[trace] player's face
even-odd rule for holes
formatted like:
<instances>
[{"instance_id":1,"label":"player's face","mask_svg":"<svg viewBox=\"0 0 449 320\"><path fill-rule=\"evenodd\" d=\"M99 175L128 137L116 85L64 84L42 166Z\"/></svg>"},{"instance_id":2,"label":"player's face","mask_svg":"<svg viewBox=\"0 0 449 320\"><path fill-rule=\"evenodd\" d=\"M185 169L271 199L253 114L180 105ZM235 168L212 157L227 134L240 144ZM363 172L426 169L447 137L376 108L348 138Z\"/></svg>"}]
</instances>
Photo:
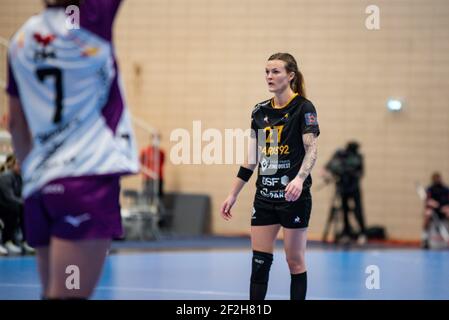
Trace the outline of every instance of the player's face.
<instances>
[{"instance_id":1,"label":"player's face","mask_svg":"<svg viewBox=\"0 0 449 320\"><path fill-rule=\"evenodd\" d=\"M436 174L432 176L432 182L434 185L441 184L442 182L441 176L437 174Z\"/></svg>"},{"instance_id":2,"label":"player's face","mask_svg":"<svg viewBox=\"0 0 449 320\"><path fill-rule=\"evenodd\" d=\"M294 73L288 73L285 67L285 62L281 60L271 60L267 62L266 69L266 79L268 86L268 91L275 93L280 93L286 90L290 85L290 81L293 79Z\"/></svg>"}]
</instances>

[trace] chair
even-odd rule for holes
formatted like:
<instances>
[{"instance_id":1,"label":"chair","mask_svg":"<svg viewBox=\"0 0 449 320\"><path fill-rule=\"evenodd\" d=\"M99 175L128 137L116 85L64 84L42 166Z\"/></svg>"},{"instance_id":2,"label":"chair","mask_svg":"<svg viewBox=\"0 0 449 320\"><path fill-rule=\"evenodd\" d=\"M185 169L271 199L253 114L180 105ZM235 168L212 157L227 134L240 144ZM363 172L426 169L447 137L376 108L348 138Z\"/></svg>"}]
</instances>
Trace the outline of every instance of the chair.
<instances>
[{"instance_id":1,"label":"chair","mask_svg":"<svg viewBox=\"0 0 449 320\"><path fill-rule=\"evenodd\" d=\"M160 219L160 206L154 202L148 203L148 199L143 193L136 190L126 189L121 193L125 199L121 213L122 217L122 221L124 226L126 239L149 240L154 240L160 238L160 232L158 224Z\"/></svg>"}]
</instances>

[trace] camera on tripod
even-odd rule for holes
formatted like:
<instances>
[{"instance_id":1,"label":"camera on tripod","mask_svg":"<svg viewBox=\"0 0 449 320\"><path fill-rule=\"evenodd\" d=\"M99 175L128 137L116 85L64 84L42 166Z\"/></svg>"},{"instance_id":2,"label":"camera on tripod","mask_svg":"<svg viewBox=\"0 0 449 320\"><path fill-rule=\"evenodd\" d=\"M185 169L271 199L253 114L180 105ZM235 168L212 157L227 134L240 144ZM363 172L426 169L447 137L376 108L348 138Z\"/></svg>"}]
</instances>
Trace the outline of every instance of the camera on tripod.
<instances>
[{"instance_id":1,"label":"camera on tripod","mask_svg":"<svg viewBox=\"0 0 449 320\"><path fill-rule=\"evenodd\" d=\"M326 170L333 176L333 180L335 181L339 192L351 192L358 187L360 179L362 175L363 165L361 156L358 152L358 145L355 141L348 144L347 149L338 149L326 166Z\"/></svg>"},{"instance_id":2,"label":"camera on tripod","mask_svg":"<svg viewBox=\"0 0 449 320\"><path fill-rule=\"evenodd\" d=\"M327 237L331 227L334 229L334 241L336 242L347 233L348 237L352 235L351 228L347 217L343 224L341 218L344 214L342 197L354 197L354 195L359 195L359 183L363 173L363 158L358 152L359 146L357 142L349 142L345 149L338 149L331 158L325 167L329 177L324 179L327 184L331 182L335 182L335 192L332 201L329 214L323 235L322 241L327 242ZM360 197L356 200L360 201Z\"/></svg>"}]
</instances>

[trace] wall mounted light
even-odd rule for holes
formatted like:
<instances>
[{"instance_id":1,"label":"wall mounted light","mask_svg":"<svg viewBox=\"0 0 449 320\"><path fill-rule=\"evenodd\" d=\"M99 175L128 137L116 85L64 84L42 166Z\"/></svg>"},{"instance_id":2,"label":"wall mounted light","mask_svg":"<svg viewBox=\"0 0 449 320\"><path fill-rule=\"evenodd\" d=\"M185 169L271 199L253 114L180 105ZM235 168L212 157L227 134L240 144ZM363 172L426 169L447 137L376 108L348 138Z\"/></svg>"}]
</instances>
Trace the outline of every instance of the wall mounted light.
<instances>
[{"instance_id":1,"label":"wall mounted light","mask_svg":"<svg viewBox=\"0 0 449 320\"><path fill-rule=\"evenodd\" d=\"M403 103L401 100L397 99L388 99L387 103L387 107L388 111L393 112L397 112L401 111L403 107Z\"/></svg>"}]
</instances>

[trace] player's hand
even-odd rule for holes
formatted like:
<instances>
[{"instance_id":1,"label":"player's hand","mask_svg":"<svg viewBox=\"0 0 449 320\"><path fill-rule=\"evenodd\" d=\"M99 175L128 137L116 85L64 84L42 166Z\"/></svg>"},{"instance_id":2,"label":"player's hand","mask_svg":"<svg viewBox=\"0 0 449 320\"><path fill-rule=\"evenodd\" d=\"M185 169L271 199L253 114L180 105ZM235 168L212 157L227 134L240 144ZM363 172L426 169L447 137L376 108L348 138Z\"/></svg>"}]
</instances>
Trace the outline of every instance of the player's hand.
<instances>
[{"instance_id":1,"label":"player's hand","mask_svg":"<svg viewBox=\"0 0 449 320\"><path fill-rule=\"evenodd\" d=\"M290 182L287 186L285 190L285 197L286 201L296 201L300 196L302 192L303 186L303 181L298 177L297 177L291 181Z\"/></svg>"},{"instance_id":2,"label":"player's hand","mask_svg":"<svg viewBox=\"0 0 449 320\"><path fill-rule=\"evenodd\" d=\"M444 213L449 219L449 205L445 205L441 208L441 212Z\"/></svg>"},{"instance_id":3,"label":"player's hand","mask_svg":"<svg viewBox=\"0 0 449 320\"><path fill-rule=\"evenodd\" d=\"M232 218L231 209L235 203L237 198L237 197L231 194L232 195L229 195L223 203L221 207L221 214L224 219L228 221L229 220Z\"/></svg>"},{"instance_id":4,"label":"player's hand","mask_svg":"<svg viewBox=\"0 0 449 320\"><path fill-rule=\"evenodd\" d=\"M435 209L439 207L440 205L436 200L432 199L428 199L426 205L427 203L427 207L428 206Z\"/></svg>"}]
</instances>

